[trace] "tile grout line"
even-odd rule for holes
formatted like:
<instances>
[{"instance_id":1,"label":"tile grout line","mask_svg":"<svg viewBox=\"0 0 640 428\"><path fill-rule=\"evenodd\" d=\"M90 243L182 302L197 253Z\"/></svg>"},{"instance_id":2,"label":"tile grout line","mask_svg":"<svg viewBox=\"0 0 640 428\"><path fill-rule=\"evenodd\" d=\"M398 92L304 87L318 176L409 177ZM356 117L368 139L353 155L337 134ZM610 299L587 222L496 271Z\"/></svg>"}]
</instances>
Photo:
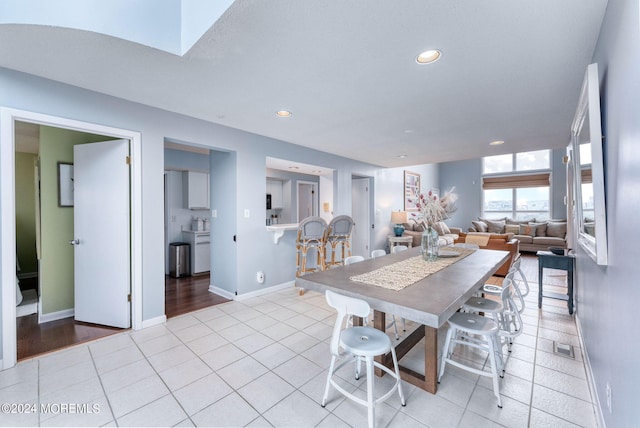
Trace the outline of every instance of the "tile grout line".
<instances>
[{"instance_id":1,"label":"tile grout line","mask_svg":"<svg viewBox=\"0 0 640 428\"><path fill-rule=\"evenodd\" d=\"M91 358L92 363L96 372L96 374L108 406L111 413L113 422L118 426L119 426L118 422L116 418L109 398L103 384L102 379L96 365L93 353L89 345L87 345L87 349Z\"/></svg>"}]
</instances>

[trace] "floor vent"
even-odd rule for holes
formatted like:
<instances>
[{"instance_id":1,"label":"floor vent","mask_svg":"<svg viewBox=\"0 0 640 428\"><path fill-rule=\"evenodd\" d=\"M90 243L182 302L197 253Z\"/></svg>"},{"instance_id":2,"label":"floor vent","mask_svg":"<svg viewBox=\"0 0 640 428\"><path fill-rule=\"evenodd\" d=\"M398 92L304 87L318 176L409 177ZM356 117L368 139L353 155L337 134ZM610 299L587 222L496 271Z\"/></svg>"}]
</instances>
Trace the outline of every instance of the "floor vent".
<instances>
[{"instance_id":1,"label":"floor vent","mask_svg":"<svg viewBox=\"0 0 640 428\"><path fill-rule=\"evenodd\" d=\"M560 343L553 341L553 353L557 355L572 359L575 359L574 348L572 345Z\"/></svg>"}]
</instances>

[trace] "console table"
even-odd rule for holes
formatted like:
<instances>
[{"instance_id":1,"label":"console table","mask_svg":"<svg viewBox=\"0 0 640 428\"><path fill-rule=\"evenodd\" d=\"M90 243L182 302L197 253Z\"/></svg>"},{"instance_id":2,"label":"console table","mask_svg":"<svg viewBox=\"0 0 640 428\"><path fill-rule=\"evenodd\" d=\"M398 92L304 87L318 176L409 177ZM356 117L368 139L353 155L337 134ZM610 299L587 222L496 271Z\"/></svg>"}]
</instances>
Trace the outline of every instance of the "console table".
<instances>
[{"instance_id":1,"label":"console table","mask_svg":"<svg viewBox=\"0 0 640 428\"><path fill-rule=\"evenodd\" d=\"M538 257L539 270L538 275L539 286L538 301L538 307L541 308L543 297L552 298L562 300L566 300L568 308L569 314L573 314L573 275L575 260L575 255L557 255L549 251L538 251L536 254ZM564 270L567 271L567 295L550 292L543 293L543 268Z\"/></svg>"},{"instance_id":2,"label":"console table","mask_svg":"<svg viewBox=\"0 0 640 428\"><path fill-rule=\"evenodd\" d=\"M399 245L405 245L411 248L412 246L413 241L413 237L411 236L401 236L389 235L388 237L390 249L394 246Z\"/></svg>"}]
</instances>

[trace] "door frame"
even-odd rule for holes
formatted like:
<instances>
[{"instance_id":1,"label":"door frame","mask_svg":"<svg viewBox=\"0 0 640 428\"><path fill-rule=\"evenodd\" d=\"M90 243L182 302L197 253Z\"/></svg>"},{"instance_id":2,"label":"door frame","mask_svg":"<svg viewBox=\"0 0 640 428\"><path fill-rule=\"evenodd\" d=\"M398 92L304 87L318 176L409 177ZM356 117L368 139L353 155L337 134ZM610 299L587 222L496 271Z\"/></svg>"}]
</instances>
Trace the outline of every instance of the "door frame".
<instances>
[{"instance_id":1,"label":"door frame","mask_svg":"<svg viewBox=\"0 0 640 428\"><path fill-rule=\"evenodd\" d=\"M2 290L2 370L12 367L17 363L16 300L16 259L15 246L16 242L15 213L15 121L19 121L124 139L130 140L131 166L130 184L131 190L131 294L132 328L136 330L143 327L142 314L142 186L141 132L106 126L43 114L4 107L0 107L0 227L2 239L0 250L2 257L0 266Z\"/></svg>"},{"instance_id":2,"label":"door frame","mask_svg":"<svg viewBox=\"0 0 640 428\"><path fill-rule=\"evenodd\" d=\"M366 230L363 234L367 248L368 254L364 254L365 258L369 258L372 250L372 240L373 226L375 227L374 219L372 215L374 211L374 193L373 189L374 181L374 177L358 176L353 175L351 181L351 188L352 192L351 199L352 206L351 208L352 218L354 213L354 194L353 190L354 186L354 182L366 182L368 189L366 197L359 198L365 201L367 222L366 226ZM352 249L355 248L352 241ZM357 221L356 226L357 228Z\"/></svg>"},{"instance_id":3,"label":"door frame","mask_svg":"<svg viewBox=\"0 0 640 428\"><path fill-rule=\"evenodd\" d=\"M312 199L312 216L319 216L319 186L317 182L300 180L296 180L296 216L298 223L303 219L300 219L300 185L311 185L314 196Z\"/></svg>"}]
</instances>

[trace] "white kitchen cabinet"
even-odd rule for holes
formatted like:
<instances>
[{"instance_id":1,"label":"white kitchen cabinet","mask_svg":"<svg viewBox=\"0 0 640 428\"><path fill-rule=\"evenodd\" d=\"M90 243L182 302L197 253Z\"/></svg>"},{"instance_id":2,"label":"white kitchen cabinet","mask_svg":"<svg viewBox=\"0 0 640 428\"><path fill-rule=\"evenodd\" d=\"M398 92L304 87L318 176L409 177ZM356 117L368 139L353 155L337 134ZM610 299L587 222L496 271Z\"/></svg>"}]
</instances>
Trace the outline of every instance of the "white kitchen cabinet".
<instances>
[{"instance_id":1,"label":"white kitchen cabinet","mask_svg":"<svg viewBox=\"0 0 640 428\"><path fill-rule=\"evenodd\" d=\"M183 174L183 193L185 208L192 209L209 209L209 174L205 173L190 171L185 171Z\"/></svg>"},{"instance_id":2,"label":"white kitchen cabinet","mask_svg":"<svg viewBox=\"0 0 640 428\"><path fill-rule=\"evenodd\" d=\"M278 180L273 180L267 179L267 194L271 194L271 205L272 209L279 209L283 208L283 186L282 181Z\"/></svg>"},{"instance_id":3,"label":"white kitchen cabinet","mask_svg":"<svg viewBox=\"0 0 640 428\"><path fill-rule=\"evenodd\" d=\"M183 231L184 240L190 244L191 268L191 272L193 275L203 273L210 271L210 232Z\"/></svg>"}]
</instances>

